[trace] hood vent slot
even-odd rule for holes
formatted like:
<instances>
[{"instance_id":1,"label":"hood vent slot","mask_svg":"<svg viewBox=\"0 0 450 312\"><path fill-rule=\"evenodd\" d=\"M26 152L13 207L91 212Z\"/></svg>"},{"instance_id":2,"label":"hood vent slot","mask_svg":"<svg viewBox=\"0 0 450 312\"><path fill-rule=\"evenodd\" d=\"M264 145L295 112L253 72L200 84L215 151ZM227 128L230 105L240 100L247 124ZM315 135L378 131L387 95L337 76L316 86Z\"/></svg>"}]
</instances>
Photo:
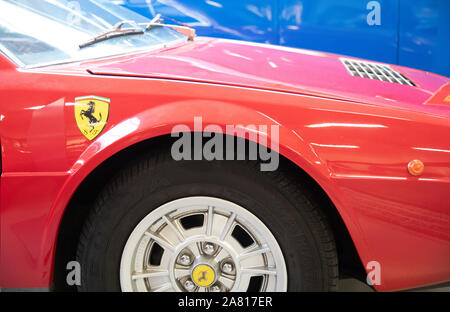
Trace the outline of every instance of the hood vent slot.
<instances>
[{"instance_id":1,"label":"hood vent slot","mask_svg":"<svg viewBox=\"0 0 450 312\"><path fill-rule=\"evenodd\" d=\"M392 69L390 66L376 63L355 60L342 58L340 59L350 74L353 76L371 79L401 84L403 85L416 86L413 82L406 77L400 73Z\"/></svg>"}]
</instances>

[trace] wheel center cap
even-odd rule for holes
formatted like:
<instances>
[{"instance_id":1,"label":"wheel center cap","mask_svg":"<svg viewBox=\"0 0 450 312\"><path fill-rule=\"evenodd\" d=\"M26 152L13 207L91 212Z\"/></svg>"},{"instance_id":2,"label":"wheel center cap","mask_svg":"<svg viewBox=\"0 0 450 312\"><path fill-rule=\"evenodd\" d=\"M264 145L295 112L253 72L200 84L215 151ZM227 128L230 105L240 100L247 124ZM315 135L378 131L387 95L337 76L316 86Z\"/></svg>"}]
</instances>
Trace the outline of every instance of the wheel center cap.
<instances>
[{"instance_id":1,"label":"wheel center cap","mask_svg":"<svg viewBox=\"0 0 450 312\"><path fill-rule=\"evenodd\" d=\"M215 271L211 266L204 264L200 264L196 266L192 272L192 279L198 286L203 287L207 287L211 285L215 280Z\"/></svg>"}]
</instances>

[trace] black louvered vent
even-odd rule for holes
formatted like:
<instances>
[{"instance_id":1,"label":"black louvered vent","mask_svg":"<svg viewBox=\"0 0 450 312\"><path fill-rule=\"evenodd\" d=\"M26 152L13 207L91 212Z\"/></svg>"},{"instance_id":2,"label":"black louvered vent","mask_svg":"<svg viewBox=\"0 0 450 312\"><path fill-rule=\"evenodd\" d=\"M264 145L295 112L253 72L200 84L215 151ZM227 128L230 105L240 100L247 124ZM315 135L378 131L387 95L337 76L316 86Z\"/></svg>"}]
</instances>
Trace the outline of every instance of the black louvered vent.
<instances>
[{"instance_id":1,"label":"black louvered vent","mask_svg":"<svg viewBox=\"0 0 450 312\"><path fill-rule=\"evenodd\" d=\"M350 59L341 58L341 61L345 66L349 73L353 76L360 77L377 80L400 84L404 85L415 86L413 82L406 77L400 73L394 70L389 66L370 62L362 61L358 61Z\"/></svg>"}]
</instances>

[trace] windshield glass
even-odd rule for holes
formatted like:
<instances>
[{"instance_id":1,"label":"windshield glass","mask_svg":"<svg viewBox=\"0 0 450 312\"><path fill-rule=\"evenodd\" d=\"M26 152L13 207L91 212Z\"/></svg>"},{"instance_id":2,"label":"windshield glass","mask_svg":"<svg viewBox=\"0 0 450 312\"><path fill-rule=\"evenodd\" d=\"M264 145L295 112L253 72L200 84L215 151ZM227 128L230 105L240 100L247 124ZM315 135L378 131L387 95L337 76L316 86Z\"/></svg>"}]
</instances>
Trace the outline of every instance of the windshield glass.
<instances>
[{"instance_id":1,"label":"windshield glass","mask_svg":"<svg viewBox=\"0 0 450 312\"><path fill-rule=\"evenodd\" d=\"M28 66L96 58L126 53L181 40L186 40L185 36L167 27L155 27L139 34L120 36L96 43L80 49L80 45L99 35L112 30L116 24L125 20L140 23L149 23L148 19L131 11L105 0L80 0L76 1L54 0L5 0L0 2L0 50L20 65ZM140 27L146 27L126 24L121 28Z\"/></svg>"}]
</instances>

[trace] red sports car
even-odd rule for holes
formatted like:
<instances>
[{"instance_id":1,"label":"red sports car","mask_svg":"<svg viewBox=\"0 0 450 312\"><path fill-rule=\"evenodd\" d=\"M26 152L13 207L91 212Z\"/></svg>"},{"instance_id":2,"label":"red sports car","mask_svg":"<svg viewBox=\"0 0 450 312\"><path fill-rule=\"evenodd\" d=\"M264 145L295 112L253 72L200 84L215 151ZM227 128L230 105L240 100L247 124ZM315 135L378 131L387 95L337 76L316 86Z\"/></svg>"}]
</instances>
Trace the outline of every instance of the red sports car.
<instances>
[{"instance_id":1,"label":"red sports car","mask_svg":"<svg viewBox=\"0 0 450 312\"><path fill-rule=\"evenodd\" d=\"M8 1L0 1L0 127L1 161L0 233L0 287L90 291L335 291L340 274L351 274L371 283L376 290L399 290L450 281L450 79L421 71L312 51L218 39L196 37L188 27L169 25L157 15L152 21L105 1Z\"/></svg>"}]
</instances>

